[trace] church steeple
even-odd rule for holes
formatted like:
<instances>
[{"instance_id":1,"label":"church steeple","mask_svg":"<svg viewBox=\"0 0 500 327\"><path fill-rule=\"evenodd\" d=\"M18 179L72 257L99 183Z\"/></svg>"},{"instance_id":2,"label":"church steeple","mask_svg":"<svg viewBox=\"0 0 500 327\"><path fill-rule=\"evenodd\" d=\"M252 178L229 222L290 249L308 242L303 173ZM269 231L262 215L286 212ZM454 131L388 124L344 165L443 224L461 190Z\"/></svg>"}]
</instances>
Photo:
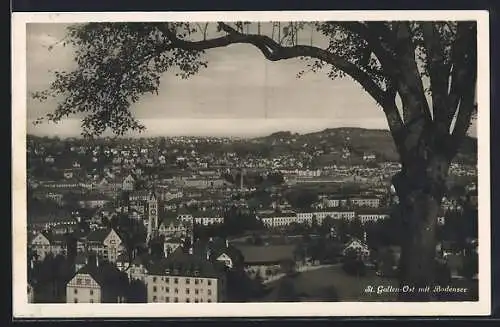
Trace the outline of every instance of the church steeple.
<instances>
[{"instance_id":1,"label":"church steeple","mask_svg":"<svg viewBox=\"0 0 500 327\"><path fill-rule=\"evenodd\" d=\"M147 201L148 215L148 229L147 240L148 242L157 234L158 230L158 203L156 195L154 191L151 191Z\"/></svg>"}]
</instances>

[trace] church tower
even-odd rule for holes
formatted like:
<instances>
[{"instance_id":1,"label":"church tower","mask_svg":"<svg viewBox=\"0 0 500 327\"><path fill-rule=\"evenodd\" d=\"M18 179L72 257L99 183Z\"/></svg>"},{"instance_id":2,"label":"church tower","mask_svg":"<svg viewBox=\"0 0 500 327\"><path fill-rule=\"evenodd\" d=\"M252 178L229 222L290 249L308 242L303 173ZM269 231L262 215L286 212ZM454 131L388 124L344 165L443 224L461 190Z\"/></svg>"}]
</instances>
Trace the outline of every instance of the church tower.
<instances>
[{"instance_id":1,"label":"church tower","mask_svg":"<svg viewBox=\"0 0 500 327\"><path fill-rule=\"evenodd\" d=\"M148 217L148 228L147 241L150 241L153 237L157 235L158 229L158 201L156 196L154 192L151 192L147 201Z\"/></svg>"}]
</instances>

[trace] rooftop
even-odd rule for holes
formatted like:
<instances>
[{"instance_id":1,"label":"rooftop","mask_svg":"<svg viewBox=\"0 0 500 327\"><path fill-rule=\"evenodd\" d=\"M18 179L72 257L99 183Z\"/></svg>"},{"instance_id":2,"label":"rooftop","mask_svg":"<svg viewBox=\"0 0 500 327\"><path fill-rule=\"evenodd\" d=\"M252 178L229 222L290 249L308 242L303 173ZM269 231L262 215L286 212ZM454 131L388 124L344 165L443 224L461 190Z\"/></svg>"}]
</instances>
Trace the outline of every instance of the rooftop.
<instances>
[{"instance_id":1,"label":"rooftop","mask_svg":"<svg viewBox=\"0 0 500 327\"><path fill-rule=\"evenodd\" d=\"M259 263L278 263L287 260L294 259L295 255L296 245L291 244L281 245L274 245L260 246L239 244L234 246L241 252L243 257L246 264Z\"/></svg>"}]
</instances>

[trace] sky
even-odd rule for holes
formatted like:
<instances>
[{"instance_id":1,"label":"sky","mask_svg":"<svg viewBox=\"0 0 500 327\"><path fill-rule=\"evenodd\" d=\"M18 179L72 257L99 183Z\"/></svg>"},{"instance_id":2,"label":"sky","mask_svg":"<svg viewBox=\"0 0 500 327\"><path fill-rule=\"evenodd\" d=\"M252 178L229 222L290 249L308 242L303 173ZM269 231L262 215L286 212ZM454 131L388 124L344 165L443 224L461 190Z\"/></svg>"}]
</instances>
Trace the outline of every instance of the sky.
<instances>
[{"instance_id":1,"label":"sky","mask_svg":"<svg viewBox=\"0 0 500 327\"><path fill-rule=\"evenodd\" d=\"M167 72L162 78L158 95L145 95L131 109L136 117L146 126L146 131L137 136L211 135L216 136L258 136L280 131L289 131L303 133L338 127L355 127L387 129L385 116L375 102L359 85L349 78L332 80L323 72L306 74L300 79L295 76L306 67L306 63L298 58L275 62L267 61L256 47L238 44L222 48L207 50L208 67L189 79L183 80ZM60 40L64 37L67 24L53 23L45 24L27 24L27 92L46 89L53 79L52 70L69 70L74 68L73 49L60 45ZM57 124L50 123L34 126L31 121L54 110L57 103L54 99L40 103L28 97L27 104L28 134L65 137L77 136L81 133L79 117L71 117ZM299 43L310 43L311 33L305 30L299 36ZM262 33L270 33L271 24L262 24ZM324 41L314 34L314 44ZM48 46L54 47L50 52Z\"/></svg>"}]
</instances>

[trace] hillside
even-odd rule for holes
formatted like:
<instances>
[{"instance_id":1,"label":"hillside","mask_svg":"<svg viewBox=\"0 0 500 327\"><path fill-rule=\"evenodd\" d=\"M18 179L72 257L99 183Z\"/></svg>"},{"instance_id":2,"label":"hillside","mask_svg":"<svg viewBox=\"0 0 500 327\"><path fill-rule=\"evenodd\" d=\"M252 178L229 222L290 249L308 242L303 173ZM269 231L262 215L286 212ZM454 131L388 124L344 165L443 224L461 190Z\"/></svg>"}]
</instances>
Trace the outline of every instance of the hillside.
<instances>
[{"instance_id":1,"label":"hillside","mask_svg":"<svg viewBox=\"0 0 500 327\"><path fill-rule=\"evenodd\" d=\"M312 133L304 134L295 134L288 132L277 132L265 137L256 138L251 141L254 143L272 145L274 151L280 151L281 148L287 148L291 150L306 149L308 150L315 149L325 152L322 156L326 160L336 157L341 157L343 151L349 150L350 154L351 160L362 159L365 154L375 154L377 161L389 160L394 161L400 160L389 131L383 130L356 128L334 128ZM464 141L459 152L455 160L461 162L474 164L477 160L477 138L467 137Z\"/></svg>"}]
</instances>

